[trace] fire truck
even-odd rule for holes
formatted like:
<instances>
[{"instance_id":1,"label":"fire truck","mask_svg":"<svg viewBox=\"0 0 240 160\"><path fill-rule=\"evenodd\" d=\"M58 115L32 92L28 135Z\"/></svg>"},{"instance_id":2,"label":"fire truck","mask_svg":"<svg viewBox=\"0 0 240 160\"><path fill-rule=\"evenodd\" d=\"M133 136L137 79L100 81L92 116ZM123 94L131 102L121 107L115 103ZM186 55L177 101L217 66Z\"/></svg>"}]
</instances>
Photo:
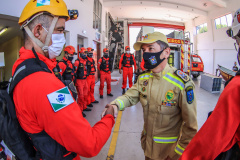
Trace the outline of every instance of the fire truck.
<instances>
[{"instance_id":1,"label":"fire truck","mask_svg":"<svg viewBox=\"0 0 240 160\"><path fill-rule=\"evenodd\" d=\"M195 54L193 54L193 45L190 41L189 37L190 37L189 33L185 33L182 31L174 31L167 35L166 34L171 51L170 55L168 59L168 64L188 74L188 75L192 75L195 78L197 78L203 70L204 67L203 62L200 56ZM154 27L144 26L143 26L140 31L137 37L136 41L142 40L147 33L153 33L154 31ZM138 68L140 67L140 63L142 59L142 55L141 51L137 51L135 56L137 61Z\"/></svg>"}]
</instances>

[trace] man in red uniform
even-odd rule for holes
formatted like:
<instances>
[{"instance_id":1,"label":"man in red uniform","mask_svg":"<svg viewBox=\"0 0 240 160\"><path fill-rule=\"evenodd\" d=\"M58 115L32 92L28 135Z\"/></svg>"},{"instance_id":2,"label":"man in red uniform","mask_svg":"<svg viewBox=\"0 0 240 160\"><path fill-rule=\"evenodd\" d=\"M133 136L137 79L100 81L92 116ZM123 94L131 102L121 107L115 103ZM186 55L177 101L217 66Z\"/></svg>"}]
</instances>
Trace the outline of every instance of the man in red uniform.
<instances>
[{"instance_id":1,"label":"man in red uniform","mask_svg":"<svg viewBox=\"0 0 240 160\"><path fill-rule=\"evenodd\" d=\"M103 57L100 58L98 62L98 70L100 70L100 84L99 91L101 100L103 97L103 93L104 83L106 80L107 84L107 96L114 96L111 93L111 76L112 64L109 57L108 52L109 52L107 48L104 48L103 51Z\"/></svg>"},{"instance_id":2,"label":"man in red uniform","mask_svg":"<svg viewBox=\"0 0 240 160\"><path fill-rule=\"evenodd\" d=\"M87 52L86 48L82 47L80 51L80 55L76 61L75 61L74 65L76 69L76 83L75 83L78 93L78 101L77 101L82 111L91 111L91 109L87 108L87 102L88 92L85 92L89 90L88 89L87 79L86 79L88 75L87 62ZM83 112L83 116L85 117L86 116Z\"/></svg>"},{"instance_id":3,"label":"man in red uniform","mask_svg":"<svg viewBox=\"0 0 240 160\"><path fill-rule=\"evenodd\" d=\"M69 151L85 157L92 157L98 154L110 136L114 123L113 110L111 106L108 106L109 113L92 127L87 120L82 117L82 112L66 86L52 73L40 71L42 72L36 72L26 77L17 84L13 92L13 98L17 117L20 124L24 131L37 137L39 137L39 141L33 141L34 147L45 151L40 153L41 157L50 151L45 149L52 145L59 144ZM19 20L19 24L23 27L25 45L20 49L19 58L14 64L12 71L12 74L23 61L33 58L39 58L42 63L52 70L55 66L51 60L57 57L61 52L65 43L64 31L65 29L65 22L70 19L66 5L63 0L51 0L51 3L47 3L50 1L29 1L22 13ZM44 141L43 135L40 134L44 132L54 140L54 144ZM67 153L60 158L62 159L68 157ZM75 156L74 160L79 160L80 156ZM56 156L58 156L54 153L48 153Z\"/></svg>"},{"instance_id":4,"label":"man in red uniform","mask_svg":"<svg viewBox=\"0 0 240 160\"><path fill-rule=\"evenodd\" d=\"M72 65L73 55L74 55L78 54L75 52L75 48L72 46L70 45L66 47L65 48L64 50L65 54L63 58L58 64L58 65L60 69L60 74L62 75L62 79L64 83L64 84L68 86L71 82L74 82L75 78L75 68L73 64ZM74 99L76 100L77 95L76 93L72 91ZM75 86L74 89L75 91Z\"/></svg>"},{"instance_id":5,"label":"man in red uniform","mask_svg":"<svg viewBox=\"0 0 240 160\"><path fill-rule=\"evenodd\" d=\"M93 105L90 103L99 103L99 102L95 100L94 95L95 79L95 75L96 71L95 62L93 58L92 59L93 55L93 51L95 50L90 47L88 47L87 50L88 51L87 56L87 61L89 68L89 76L87 77L88 89L88 101L87 105L90 107Z\"/></svg>"},{"instance_id":6,"label":"man in red uniform","mask_svg":"<svg viewBox=\"0 0 240 160\"><path fill-rule=\"evenodd\" d=\"M141 70L144 71L145 70L144 63L145 65L144 60L143 57L140 65Z\"/></svg>"},{"instance_id":7,"label":"man in red uniform","mask_svg":"<svg viewBox=\"0 0 240 160\"><path fill-rule=\"evenodd\" d=\"M239 106L240 102L239 100L240 92L240 71L238 71L235 76L227 85L220 96L217 104L214 110L211 115L207 120L199 131L192 140L185 150L179 160L212 160L216 158L220 153L229 150L234 144L238 143L238 147L240 144L240 110ZM239 49L240 43L240 9L238 9L233 18L232 28L227 31L227 34L231 37L236 40L238 47L238 63L240 63L240 47Z\"/></svg>"},{"instance_id":8,"label":"man in red uniform","mask_svg":"<svg viewBox=\"0 0 240 160\"><path fill-rule=\"evenodd\" d=\"M122 70L121 69L123 64L123 75L122 90L122 94L126 93L125 92L127 82L127 78L128 76L129 84L129 88L133 87L132 86L133 69L132 65L134 65L134 71L136 74L136 62L133 54L130 54L130 48L131 47L127 46L125 48L126 53L122 54L121 58L119 62L119 73L122 74Z\"/></svg>"}]
</instances>

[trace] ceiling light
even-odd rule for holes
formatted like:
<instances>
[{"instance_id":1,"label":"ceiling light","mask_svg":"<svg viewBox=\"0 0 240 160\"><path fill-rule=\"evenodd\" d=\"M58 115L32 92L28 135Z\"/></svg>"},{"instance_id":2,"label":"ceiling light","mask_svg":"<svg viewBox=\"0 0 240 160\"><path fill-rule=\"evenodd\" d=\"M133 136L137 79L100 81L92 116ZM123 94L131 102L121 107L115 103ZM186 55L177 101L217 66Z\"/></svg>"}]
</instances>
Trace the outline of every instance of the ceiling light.
<instances>
[{"instance_id":1,"label":"ceiling light","mask_svg":"<svg viewBox=\"0 0 240 160\"><path fill-rule=\"evenodd\" d=\"M1 35L8 30L8 27L3 28L0 32L0 36Z\"/></svg>"}]
</instances>

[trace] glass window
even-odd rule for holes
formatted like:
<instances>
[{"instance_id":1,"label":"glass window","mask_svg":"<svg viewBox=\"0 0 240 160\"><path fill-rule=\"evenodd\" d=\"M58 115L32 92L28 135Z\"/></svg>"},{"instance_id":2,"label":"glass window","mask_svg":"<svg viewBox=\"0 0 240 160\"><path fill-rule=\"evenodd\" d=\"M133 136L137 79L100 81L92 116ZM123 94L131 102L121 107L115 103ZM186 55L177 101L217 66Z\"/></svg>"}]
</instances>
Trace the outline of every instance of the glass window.
<instances>
[{"instance_id":1,"label":"glass window","mask_svg":"<svg viewBox=\"0 0 240 160\"><path fill-rule=\"evenodd\" d=\"M227 23L226 16L224 16L220 18L221 22L221 24L222 28L227 27Z\"/></svg>"},{"instance_id":2,"label":"glass window","mask_svg":"<svg viewBox=\"0 0 240 160\"><path fill-rule=\"evenodd\" d=\"M216 18L215 21L215 28L218 29L230 26L232 25L232 15L230 14L223 16L219 18Z\"/></svg>"},{"instance_id":3,"label":"glass window","mask_svg":"<svg viewBox=\"0 0 240 160\"><path fill-rule=\"evenodd\" d=\"M222 28L221 27L221 23L220 18L216 18L218 19L215 19L215 25L216 29Z\"/></svg>"},{"instance_id":4,"label":"glass window","mask_svg":"<svg viewBox=\"0 0 240 160\"><path fill-rule=\"evenodd\" d=\"M107 25L108 19L108 15L106 11L105 20L105 37L108 37L108 29Z\"/></svg>"},{"instance_id":5,"label":"glass window","mask_svg":"<svg viewBox=\"0 0 240 160\"><path fill-rule=\"evenodd\" d=\"M232 14L228 14L227 16L226 14L227 22L227 26L231 26L232 24Z\"/></svg>"},{"instance_id":6,"label":"glass window","mask_svg":"<svg viewBox=\"0 0 240 160\"><path fill-rule=\"evenodd\" d=\"M201 62L201 59L198 57L192 57L193 62Z\"/></svg>"},{"instance_id":7,"label":"glass window","mask_svg":"<svg viewBox=\"0 0 240 160\"><path fill-rule=\"evenodd\" d=\"M203 23L205 24L202 24L198 26L196 26L197 35L198 34L203 33L208 31L207 27L207 23Z\"/></svg>"},{"instance_id":8,"label":"glass window","mask_svg":"<svg viewBox=\"0 0 240 160\"><path fill-rule=\"evenodd\" d=\"M93 16L93 28L95 29L96 28L95 21L96 17L95 19L96 15L94 13Z\"/></svg>"},{"instance_id":9,"label":"glass window","mask_svg":"<svg viewBox=\"0 0 240 160\"><path fill-rule=\"evenodd\" d=\"M204 32L207 32L208 31L207 27L207 23L205 23L203 24Z\"/></svg>"},{"instance_id":10,"label":"glass window","mask_svg":"<svg viewBox=\"0 0 240 160\"><path fill-rule=\"evenodd\" d=\"M101 32L101 27L102 11L102 5L99 0L94 0L94 4L93 19L93 27L96 31Z\"/></svg>"}]
</instances>

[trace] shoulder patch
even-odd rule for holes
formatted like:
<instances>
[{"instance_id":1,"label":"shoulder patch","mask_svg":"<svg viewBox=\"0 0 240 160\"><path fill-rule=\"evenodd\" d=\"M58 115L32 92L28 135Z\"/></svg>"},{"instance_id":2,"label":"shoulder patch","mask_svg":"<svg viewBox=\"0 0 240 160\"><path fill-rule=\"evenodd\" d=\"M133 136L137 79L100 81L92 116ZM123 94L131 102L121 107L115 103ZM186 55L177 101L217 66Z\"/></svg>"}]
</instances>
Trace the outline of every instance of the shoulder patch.
<instances>
[{"instance_id":1,"label":"shoulder patch","mask_svg":"<svg viewBox=\"0 0 240 160\"><path fill-rule=\"evenodd\" d=\"M189 76L183 72L179 70L176 70L174 73L179 77L186 83L190 80Z\"/></svg>"},{"instance_id":2,"label":"shoulder patch","mask_svg":"<svg viewBox=\"0 0 240 160\"><path fill-rule=\"evenodd\" d=\"M188 104L190 104L194 101L194 97L193 86L189 86L184 90L186 91L186 95Z\"/></svg>"},{"instance_id":3,"label":"shoulder patch","mask_svg":"<svg viewBox=\"0 0 240 160\"><path fill-rule=\"evenodd\" d=\"M73 103L74 101L72 96L68 88L69 87L65 87L61 89L51 93L47 95L49 101L54 111L54 112L58 112L60 110Z\"/></svg>"}]
</instances>

